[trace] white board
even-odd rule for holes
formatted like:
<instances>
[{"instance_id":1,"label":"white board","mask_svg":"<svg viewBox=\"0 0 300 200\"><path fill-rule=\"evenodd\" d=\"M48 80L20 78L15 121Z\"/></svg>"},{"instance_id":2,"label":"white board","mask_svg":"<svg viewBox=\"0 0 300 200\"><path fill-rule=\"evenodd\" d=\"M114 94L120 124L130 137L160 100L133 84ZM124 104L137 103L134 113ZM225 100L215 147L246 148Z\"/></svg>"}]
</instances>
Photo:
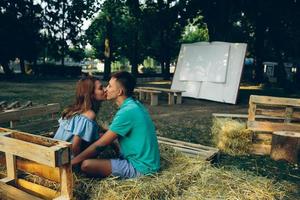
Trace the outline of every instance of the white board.
<instances>
[{"instance_id":1,"label":"white board","mask_svg":"<svg viewBox=\"0 0 300 200\"><path fill-rule=\"evenodd\" d=\"M184 66L180 74L180 81L200 81L213 82L224 83L226 79L226 75L228 63L228 57L230 44L226 43L220 44L201 44L197 43L196 45L184 45L179 59L180 65ZM216 70L219 73L215 73Z\"/></svg>"},{"instance_id":2,"label":"white board","mask_svg":"<svg viewBox=\"0 0 300 200\"><path fill-rule=\"evenodd\" d=\"M229 46L228 51L228 61L227 63L224 82L217 82L212 79L204 78L197 79L203 81L195 81L193 77L191 80L182 80L180 75L183 71L185 74L184 68L186 67L184 63L189 61L188 60L194 58L189 56L187 60L185 54L184 54L192 45L194 50L198 47L202 50L204 46L207 46L207 42L205 45L199 43L189 44L183 44L180 51L175 73L173 79L171 89L185 90L183 96L187 97L191 97L216 101L235 104L236 102L239 86L240 81L243 67L247 44L241 43L213 42L210 44L212 49L217 46ZM212 76L224 76L224 71L217 70L212 70ZM198 69L196 67L189 73L195 74ZM182 61L184 56L187 61L184 62ZM223 59L220 57L216 57L216 59ZM211 59L211 56L207 59ZM208 76L206 74L202 76Z\"/></svg>"}]
</instances>

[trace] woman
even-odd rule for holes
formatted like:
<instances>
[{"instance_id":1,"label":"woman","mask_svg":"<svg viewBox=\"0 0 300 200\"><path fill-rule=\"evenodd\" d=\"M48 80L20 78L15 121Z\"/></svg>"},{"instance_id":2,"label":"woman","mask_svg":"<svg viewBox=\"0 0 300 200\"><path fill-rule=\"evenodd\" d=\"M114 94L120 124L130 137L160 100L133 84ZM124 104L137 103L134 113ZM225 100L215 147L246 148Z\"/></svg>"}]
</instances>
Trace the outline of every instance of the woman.
<instances>
[{"instance_id":1,"label":"woman","mask_svg":"<svg viewBox=\"0 0 300 200\"><path fill-rule=\"evenodd\" d=\"M76 96L75 103L69 106L62 112L62 116L59 120L59 127L54 137L56 139L67 141L72 143L72 148L73 156L77 155L82 151L92 142L99 139L100 128L96 122L96 115L99 109L101 101L106 100L106 94L104 88L101 83L99 79L91 76L86 77L81 79L77 82L76 89Z\"/></svg>"}]
</instances>

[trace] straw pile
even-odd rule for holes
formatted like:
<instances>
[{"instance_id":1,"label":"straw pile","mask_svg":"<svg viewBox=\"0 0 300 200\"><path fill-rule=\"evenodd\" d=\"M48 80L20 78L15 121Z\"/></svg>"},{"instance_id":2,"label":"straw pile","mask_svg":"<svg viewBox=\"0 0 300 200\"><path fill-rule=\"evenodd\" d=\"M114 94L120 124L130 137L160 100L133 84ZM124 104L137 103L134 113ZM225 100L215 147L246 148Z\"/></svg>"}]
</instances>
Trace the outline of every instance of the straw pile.
<instances>
[{"instance_id":1,"label":"straw pile","mask_svg":"<svg viewBox=\"0 0 300 200\"><path fill-rule=\"evenodd\" d=\"M101 180L85 178L81 175L75 175L75 194L78 199L92 199L96 200L105 199L119 200L128 199L243 199L248 200L267 199L281 199L287 195L289 184L276 183L272 180L267 178L256 176L253 174L235 169L214 168L208 163L204 162L196 158L190 158L183 155L166 146L161 145L162 171L156 175L129 180L119 180L112 177Z\"/></svg>"},{"instance_id":2,"label":"straw pile","mask_svg":"<svg viewBox=\"0 0 300 200\"><path fill-rule=\"evenodd\" d=\"M233 155L243 155L248 154L249 151L252 144L252 138L253 132L247 129L246 128L246 123L241 121L229 119L227 118L214 118L213 120L213 124L211 130L216 146L222 151L228 154Z\"/></svg>"},{"instance_id":3,"label":"straw pile","mask_svg":"<svg viewBox=\"0 0 300 200\"><path fill-rule=\"evenodd\" d=\"M251 173L235 169L216 168L207 163L196 158L189 158L182 154L175 151L170 147L161 145L161 160L162 168L161 172L155 175L129 180L120 180L114 177L110 177L102 180L89 178L85 177L81 174L74 174L74 191L75 199L80 200L92 199L97 200L103 199L107 200L140 199L233 199L254 200L261 199L265 200L278 199L282 199L286 197L292 185L288 183L280 183L268 178L257 176ZM40 181L35 180L36 183Z\"/></svg>"}]
</instances>

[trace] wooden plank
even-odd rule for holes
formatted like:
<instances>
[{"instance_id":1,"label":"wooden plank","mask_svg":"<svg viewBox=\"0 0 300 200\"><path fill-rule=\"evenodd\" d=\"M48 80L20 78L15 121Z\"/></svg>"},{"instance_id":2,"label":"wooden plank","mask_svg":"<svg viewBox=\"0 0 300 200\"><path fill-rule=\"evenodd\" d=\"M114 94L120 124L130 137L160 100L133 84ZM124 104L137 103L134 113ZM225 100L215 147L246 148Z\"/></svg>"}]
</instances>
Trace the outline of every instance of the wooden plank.
<instances>
[{"instance_id":1,"label":"wooden plank","mask_svg":"<svg viewBox=\"0 0 300 200\"><path fill-rule=\"evenodd\" d=\"M263 141L271 141L272 137L272 133L255 133L254 136L253 140L254 138L254 140Z\"/></svg>"},{"instance_id":2,"label":"wooden plank","mask_svg":"<svg viewBox=\"0 0 300 200\"><path fill-rule=\"evenodd\" d=\"M0 107L6 107L7 105L7 101L1 101L0 103Z\"/></svg>"},{"instance_id":3,"label":"wooden plank","mask_svg":"<svg viewBox=\"0 0 300 200\"><path fill-rule=\"evenodd\" d=\"M155 106L158 105L158 94L152 93L151 94L151 100L150 104L151 106Z\"/></svg>"},{"instance_id":4,"label":"wooden plank","mask_svg":"<svg viewBox=\"0 0 300 200\"><path fill-rule=\"evenodd\" d=\"M293 113L293 108L288 106L287 108L286 106L285 113L285 118L284 122L286 123L290 123L291 121L291 120Z\"/></svg>"},{"instance_id":5,"label":"wooden plank","mask_svg":"<svg viewBox=\"0 0 300 200\"><path fill-rule=\"evenodd\" d=\"M259 115L274 117L278 117L280 119L284 119L285 115L285 114L283 110L265 109L257 108L256 110L256 114Z\"/></svg>"},{"instance_id":6,"label":"wooden plank","mask_svg":"<svg viewBox=\"0 0 300 200\"><path fill-rule=\"evenodd\" d=\"M33 174L47 179L53 181L58 182L56 183L60 182L60 175L59 168L49 167L49 166L38 163L31 161L18 158L16 160L16 166L18 170L19 170ZM5 165L6 163L4 155L2 157L0 154L0 164Z\"/></svg>"},{"instance_id":7,"label":"wooden plank","mask_svg":"<svg viewBox=\"0 0 300 200\"><path fill-rule=\"evenodd\" d=\"M300 131L300 124L290 123L280 123L270 122L252 121L248 121L247 125L248 129L255 131L263 131L267 132L280 131Z\"/></svg>"},{"instance_id":8,"label":"wooden plank","mask_svg":"<svg viewBox=\"0 0 300 200\"><path fill-rule=\"evenodd\" d=\"M18 189L12 186L0 182L0 194L1 200L42 200L41 198L37 197L34 196Z\"/></svg>"},{"instance_id":9,"label":"wooden plank","mask_svg":"<svg viewBox=\"0 0 300 200\"><path fill-rule=\"evenodd\" d=\"M21 105L18 109L17 107L18 110L22 109L33 106L33 105L32 101L28 101L23 105Z\"/></svg>"},{"instance_id":10,"label":"wooden plank","mask_svg":"<svg viewBox=\"0 0 300 200\"><path fill-rule=\"evenodd\" d=\"M255 119L256 110L256 106L252 101L252 96L251 94L249 102L248 117L248 121L254 121Z\"/></svg>"},{"instance_id":11,"label":"wooden plank","mask_svg":"<svg viewBox=\"0 0 300 200\"><path fill-rule=\"evenodd\" d=\"M153 87L138 87L139 89L154 90L166 92L174 92L172 93L186 92L183 90L177 90L165 88Z\"/></svg>"},{"instance_id":12,"label":"wooden plank","mask_svg":"<svg viewBox=\"0 0 300 200\"><path fill-rule=\"evenodd\" d=\"M43 146L35 144L30 142L24 141L9 137L5 134L0 134L0 151L9 152L12 154L40 163L53 167L57 167L56 163L58 163L56 159L61 159L55 157L56 152L46 146ZM69 151L67 147L65 151ZM62 160L61 163L63 163Z\"/></svg>"},{"instance_id":13,"label":"wooden plank","mask_svg":"<svg viewBox=\"0 0 300 200\"><path fill-rule=\"evenodd\" d=\"M251 95L250 98L252 103L259 104L270 105L285 106L289 106L300 107L300 99L292 98L275 97L269 96L263 96Z\"/></svg>"},{"instance_id":14,"label":"wooden plank","mask_svg":"<svg viewBox=\"0 0 300 200\"><path fill-rule=\"evenodd\" d=\"M139 92L152 93L160 94L162 92L160 91L146 89L137 88L133 90L136 92Z\"/></svg>"},{"instance_id":15,"label":"wooden plank","mask_svg":"<svg viewBox=\"0 0 300 200\"><path fill-rule=\"evenodd\" d=\"M172 139L164 137L158 136L157 137L159 141L163 141L175 143L184 145L189 147L200 148L204 150L211 151L218 151L218 149L216 148L203 145L199 144L186 142Z\"/></svg>"},{"instance_id":16,"label":"wooden plank","mask_svg":"<svg viewBox=\"0 0 300 200\"><path fill-rule=\"evenodd\" d=\"M73 197L73 178L72 171L72 167L69 163L69 165L65 165L60 168L61 186L61 196L57 197L56 200L61 199L72 199Z\"/></svg>"},{"instance_id":17,"label":"wooden plank","mask_svg":"<svg viewBox=\"0 0 300 200\"><path fill-rule=\"evenodd\" d=\"M20 107L20 102L18 101L14 101L13 103L9 104L6 108L7 110L15 108Z\"/></svg>"},{"instance_id":18,"label":"wooden plank","mask_svg":"<svg viewBox=\"0 0 300 200\"><path fill-rule=\"evenodd\" d=\"M182 93L180 92L181 93L176 93L176 104L182 104Z\"/></svg>"},{"instance_id":19,"label":"wooden plank","mask_svg":"<svg viewBox=\"0 0 300 200\"><path fill-rule=\"evenodd\" d=\"M170 93L172 92L168 93L168 103L169 105L173 105L175 103L174 94L175 93Z\"/></svg>"},{"instance_id":20,"label":"wooden plank","mask_svg":"<svg viewBox=\"0 0 300 200\"><path fill-rule=\"evenodd\" d=\"M252 144L252 146L250 150L250 153L257 155L269 155L271 151L271 145L261 144Z\"/></svg>"},{"instance_id":21,"label":"wooden plank","mask_svg":"<svg viewBox=\"0 0 300 200\"><path fill-rule=\"evenodd\" d=\"M50 200L54 199L56 197L61 193L57 191L44 186L33 183L23 179L18 179L17 182L17 187L23 191L24 191L37 197L39 197L43 199Z\"/></svg>"},{"instance_id":22,"label":"wooden plank","mask_svg":"<svg viewBox=\"0 0 300 200\"><path fill-rule=\"evenodd\" d=\"M174 143L160 140L157 141L161 144L166 144L174 147L178 147L188 149L195 151L197 151L204 152L204 153L208 151L209 150L205 150L198 148L192 147L183 145L183 144Z\"/></svg>"},{"instance_id":23,"label":"wooden plank","mask_svg":"<svg viewBox=\"0 0 300 200\"><path fill-rule=\"evenodd\" d=\"M248 119L248 114L240 114L224 113L212 113L212 116L219 118L233 118ZM267 116L263 115L262 115L256 115L255 118L258 119L282 119L283 121L284 117Z\"/></svg>"},{"instance_id":24,"label":"wooden plank","mask_svg":"<svg viewBox=\"0 0 300 200\"><path fill-rule=\"evenodd\" d=\"M7 112L1 112L0 115L0 123L12 121L17 121L22 119L31 117L36 116L49 114L59 112L60 108L60 105L57 103L53 103L55 104L50 104L42 106L31 107L20 110L14 110Z\"/></svg>"},{"instance_id":25,"label":"wooden plank","mask_svg":"<svg viewBox=\"0 0 300 200\"><path fill-rule=\"evenodd\" d=\"M15 155L14 155L10 153L6 152L5 154L6 160L6 166L7 174L7 178L11 179L16 180L17 176L16 159Z\"/></svg>"}]
</instances>

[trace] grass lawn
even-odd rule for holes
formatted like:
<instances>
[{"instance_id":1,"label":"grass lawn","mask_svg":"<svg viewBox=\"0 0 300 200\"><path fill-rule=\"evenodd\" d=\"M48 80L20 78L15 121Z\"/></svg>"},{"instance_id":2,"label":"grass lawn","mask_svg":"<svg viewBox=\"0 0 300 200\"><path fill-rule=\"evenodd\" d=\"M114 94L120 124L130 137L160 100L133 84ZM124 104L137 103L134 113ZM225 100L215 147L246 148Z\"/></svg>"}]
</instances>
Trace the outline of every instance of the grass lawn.
<instances>
[{"instance_id":1,"label":"grass lawn","mask_svg":"<svg viewBox=\"0 0 300 200\"><path fill-rule=\"evenodd\" d=\"M265 89L258 87L249 87L243 86L240 90L238 104L234 105L225 104L209 101L186 98L183 99L184 103L180 105L169 106L166 99L159 99L160 106L151 107L146 104L151 115L154 121L159 135L182 140L199 143L206 145L213 145L211 133L212 118L211 114L215 112L222 113L247 113L248 103L248 98L250 94L255 94L279 96L287 96L282 89ZM18 82L0 81L0 101L20 101L21 103L30 100L35 104L60 103L63 108L73 102L75 90L76 79L69 79L67 80L46 80L26 81ZM278 162L272 161L269 157L259 156L243 156L235 157L223 154L220 159L219 163L215 164L216 167L224 168L228 170L241 170L247 172L255 173L258 177L262 176L266 176L279 182L286 181L289 183L294 184L297 189L293 191L284 199L300 199L300 173L299 166L290 164L283 162ZM112 102L104 102L98 115L98 119L99 123L109 123L117 108ZM170 82L163 82L165 83L157 86L170 87ZM288 96L299 97L297 93Z\"/></svg>"}]
</instances>

